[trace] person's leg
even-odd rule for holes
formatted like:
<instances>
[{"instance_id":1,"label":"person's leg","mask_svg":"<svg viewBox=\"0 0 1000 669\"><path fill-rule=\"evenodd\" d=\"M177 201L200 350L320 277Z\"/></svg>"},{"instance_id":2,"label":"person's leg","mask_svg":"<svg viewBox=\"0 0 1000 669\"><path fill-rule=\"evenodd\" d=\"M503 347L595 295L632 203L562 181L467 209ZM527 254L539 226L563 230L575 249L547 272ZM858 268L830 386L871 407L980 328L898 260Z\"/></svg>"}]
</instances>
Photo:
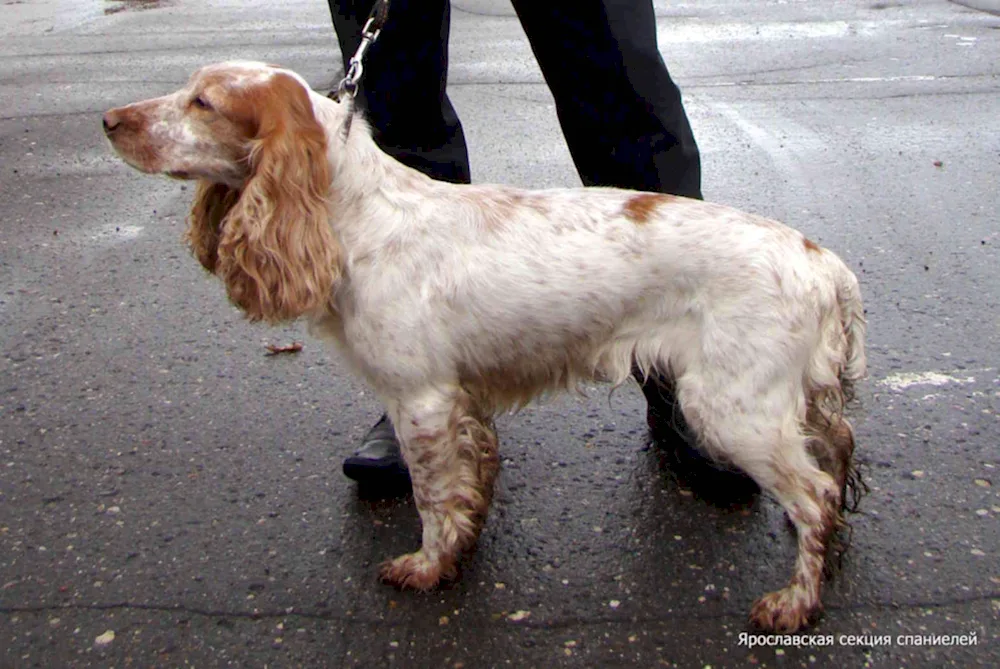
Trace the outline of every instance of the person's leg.
<instances>
[{"instance_id":1,"label":"person's leg","mask_svg":"<svg viewBox=\"0 0 1000 669\"><path fill-rule=\"evenodd\" d=\"M546 2L512 0L556 103L557 114L572 156L583 183L589 186L612 186L701 198L700 157L678 88L671 78L658 49L655 17L651 0L550 0Z\"/></svg>"},{"instance_id":2,"label":"person's leg","mask_svg":"<svg viewBox=\"0 0 1000 669\"><path fill-rule=\"evenodd\" d=\"M461 123L446 93L450 3L446 0L392 0L385 28L366 56L363 77L356 101L373 127L375 141L382 149L402 162L436 179L461 183L470 183L469 159ZM378 486L378 493L391 493L408 483L409 477L391 421L384 415L363 438L360 448L344 461L344 472L349 478ZM345 67L359 45L361 30L375 0L328 0Z\"/></svg>"},{"instance_id":3,"label":"person's leg","mask_svg":"<svg viewBox=\"0 0 1000 669\"><path fill-rule=\"evenodd\" d=\"M446 93L450 7L449 0L393 0L382 33L368 53L356 102L373 128L375 141L382 149L402 162L421 171L435 179L461 183L470 183L469 159L461 123ZM375 0L328 0L345 67L360 43L361 30Z\"/></svg>"}]
</instances>

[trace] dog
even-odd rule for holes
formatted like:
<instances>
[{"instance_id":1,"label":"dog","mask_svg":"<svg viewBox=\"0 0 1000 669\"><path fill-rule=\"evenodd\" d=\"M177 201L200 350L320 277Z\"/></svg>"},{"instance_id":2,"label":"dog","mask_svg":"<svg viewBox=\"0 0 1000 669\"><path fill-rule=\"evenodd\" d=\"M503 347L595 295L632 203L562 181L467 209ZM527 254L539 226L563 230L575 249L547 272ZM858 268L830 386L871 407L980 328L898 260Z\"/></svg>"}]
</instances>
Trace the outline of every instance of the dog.
<instances>
[{"instance_id":1,"label":"dog","mask_svg":"<svg viewBox=\"0 0 1000 669\"><path fill-rule=\"evenodd\" d=\"M110 110L103 115L103 129L118 155L140 171L198 181L186 238L200 264L224 283L229 299L253 321L281 322L306 316L313 332L334 342L353 369L371 384L389 411L409 469L423 529L421 549L383 564L380 577L389 584L424 590L454 576L461 552L473 546L484 524L500 462L493 418L553 391L572 390L589 381L624 384L632 374L669 379L698 447L719 461L743 470L780 503L797 530L798 548L793 577L787 586L756 600L749 621L758 629L791 632L810 624L821 610L820 590L827 548L838 525L852 475L853 431L842 410L852 383L865 375L865 318L857 279L839 257L780 223L720 205L674 196L605 187L532 191L494 185L458 185L435 181L389 157L376 146L369 127L348 101L334 101L312 90L300 75L280 67L247 61L203 66L178 92Z\"/></svg>"}]
</instances>

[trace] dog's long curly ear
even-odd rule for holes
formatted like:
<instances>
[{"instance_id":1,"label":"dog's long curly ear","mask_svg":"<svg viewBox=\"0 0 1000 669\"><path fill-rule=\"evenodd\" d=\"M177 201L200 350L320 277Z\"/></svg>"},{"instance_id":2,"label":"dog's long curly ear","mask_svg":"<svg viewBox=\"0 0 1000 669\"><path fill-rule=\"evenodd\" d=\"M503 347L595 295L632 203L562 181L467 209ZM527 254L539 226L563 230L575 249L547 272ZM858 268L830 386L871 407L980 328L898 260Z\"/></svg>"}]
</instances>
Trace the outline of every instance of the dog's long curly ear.
<instances>
[{"instance_id":1,"label":"dog's long curly ear","mask_svg":"<svg viewBox=\"0 0 1000 669\"><path fill-rule=\"evenodd\" d=\"M329 223L328 196L331 180L325 133L315 118L307 92L293 77L276 73L261 94L255 96L254 105L258 117L256 136L249 158L251 174L222 224L215 272L225 283L230 299L253 320L279 321L293 319L326 303L339 276L340 250Z\"/></svg>"},{"instance_id":2,"label":"dog's long curly ear","mask_svg":"<svg viewBox=\"0 0 1000 669\"><path fill-rule=\"evenodd\" d=\"M194 201L188 219L188 225L185 236L188 244L196 258L210 272L214 273L217 265L221 222L239 198L239 192L228 186L203 180L197 184Z\"/></svg>"}]
</instances>

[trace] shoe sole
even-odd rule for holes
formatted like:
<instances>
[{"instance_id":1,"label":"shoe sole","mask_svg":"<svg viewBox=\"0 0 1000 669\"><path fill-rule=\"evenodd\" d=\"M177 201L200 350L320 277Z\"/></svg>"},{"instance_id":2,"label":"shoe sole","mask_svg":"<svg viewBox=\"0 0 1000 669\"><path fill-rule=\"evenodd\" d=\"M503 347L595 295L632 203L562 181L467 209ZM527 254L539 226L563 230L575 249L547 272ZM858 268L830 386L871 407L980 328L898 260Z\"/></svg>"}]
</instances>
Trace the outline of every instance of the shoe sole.
<instances>
[{"instance_id":1,"label":"shoe sole","mask_svg":"<svg viewBox=\"0 0 1000 669\"><path fill-rule=\"evenodd\" d=\"M355 459L349 458L343 462L343 472L346 477L360 483L371 484L392 484L396 486L405 481L408 485L410 480L407 470L394 459L389 460Z\"/></svg>"}]
</instances>

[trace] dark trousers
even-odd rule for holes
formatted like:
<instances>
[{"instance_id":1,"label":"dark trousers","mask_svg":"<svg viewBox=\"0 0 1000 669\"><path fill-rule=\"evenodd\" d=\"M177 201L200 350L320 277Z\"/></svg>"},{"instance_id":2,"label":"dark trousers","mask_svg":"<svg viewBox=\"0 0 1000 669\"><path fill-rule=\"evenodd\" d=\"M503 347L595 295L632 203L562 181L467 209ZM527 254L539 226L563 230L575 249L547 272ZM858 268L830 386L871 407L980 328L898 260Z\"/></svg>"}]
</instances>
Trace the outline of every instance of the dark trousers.
<instances>
[{"instance_id":1,"label":"dark trousers","mask_svg":"<svg viewBox=\"0 0 1000 669\"><path fill-rule=\"evenodd\" d=\"M555 100L559 121L581 180L587 186L610 186L701 198L699 153L681 99L658 50L652 0L513 0L513 5ZM384 31L368 54L358 102L374 129L376 142L397 159L439 180L470 182L469 160L462 126L446 92L450 6L449 0L392 0ZM374 0L328 0L345 64L359 44L361 29Z\"/></svg>"}]
</instances>

